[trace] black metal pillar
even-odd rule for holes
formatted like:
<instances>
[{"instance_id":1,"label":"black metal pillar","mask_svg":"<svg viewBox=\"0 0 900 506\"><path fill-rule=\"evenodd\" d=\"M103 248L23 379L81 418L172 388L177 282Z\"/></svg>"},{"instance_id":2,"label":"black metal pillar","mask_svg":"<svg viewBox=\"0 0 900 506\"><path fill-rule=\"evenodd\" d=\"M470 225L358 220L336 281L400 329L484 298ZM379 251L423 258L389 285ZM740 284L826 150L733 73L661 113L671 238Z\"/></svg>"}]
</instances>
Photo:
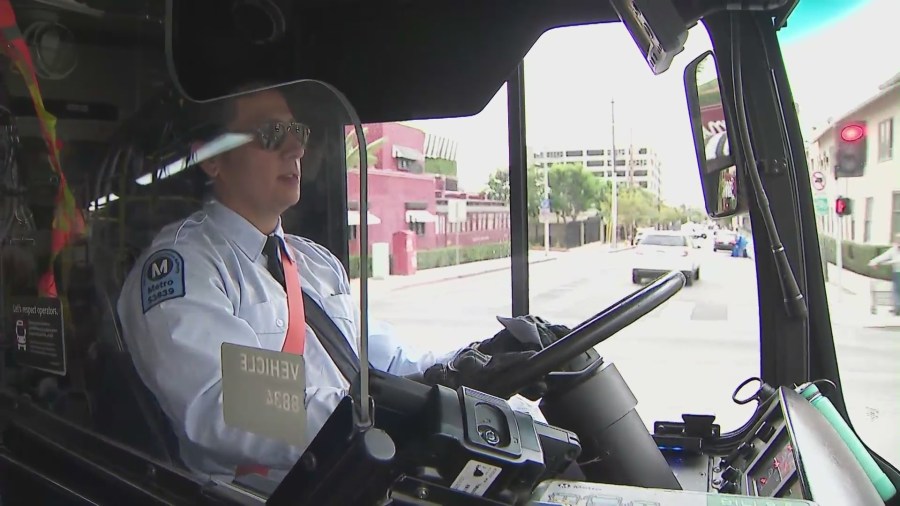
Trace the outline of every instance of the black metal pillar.
<instances>
[{"instance_id":1,"label":"black metal pillar","mask_svg":"<svg viewBox=\"0 0 900 506\"><path fill-rule=\"evenodd\" d=\"M521 61L507 82L508 110L509 183L510 189L511 257L511 282L512 312L513 316L529 314L529 262L527 195L527 166L524 83L524 61Z\"/></svg>"}]
</instances>

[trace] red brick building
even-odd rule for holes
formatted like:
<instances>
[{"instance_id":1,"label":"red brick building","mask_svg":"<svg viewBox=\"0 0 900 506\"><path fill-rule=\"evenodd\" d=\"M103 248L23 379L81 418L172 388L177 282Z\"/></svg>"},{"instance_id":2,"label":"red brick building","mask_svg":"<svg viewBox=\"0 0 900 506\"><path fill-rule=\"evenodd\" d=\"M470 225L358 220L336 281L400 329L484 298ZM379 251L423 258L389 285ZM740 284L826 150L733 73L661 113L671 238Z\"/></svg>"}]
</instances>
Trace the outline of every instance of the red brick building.
<instances>
[{"instance_id":1,"label":"red brick building","mask_svg":"<svg viewBox=\"0 0 900 506\"><path fill-rule=\"evenodd\" d=\"M397 123L366 124L367 144L383 139L371 155L368 176L369 243L385 242L390 244L392 235L399 230L410 230L416 233L418 251L457 245L469 245L505 242L509 240L509 213L506 203L487 200L482 196L456 191L455 161L442 158L455 155L455 149L448 149L448 141L430 136L418 129ZM350 237L351 255L359 252L358 228L359 222L359 170L351 167L348 171L348 189ZM448 203L450 199L467 199L467 222L459 224L447 223ZM443 175L428 172L429 166L447 168L447 163L428 164L432 160L451 163L453 174Z\"/></svg>"}]
</instances>

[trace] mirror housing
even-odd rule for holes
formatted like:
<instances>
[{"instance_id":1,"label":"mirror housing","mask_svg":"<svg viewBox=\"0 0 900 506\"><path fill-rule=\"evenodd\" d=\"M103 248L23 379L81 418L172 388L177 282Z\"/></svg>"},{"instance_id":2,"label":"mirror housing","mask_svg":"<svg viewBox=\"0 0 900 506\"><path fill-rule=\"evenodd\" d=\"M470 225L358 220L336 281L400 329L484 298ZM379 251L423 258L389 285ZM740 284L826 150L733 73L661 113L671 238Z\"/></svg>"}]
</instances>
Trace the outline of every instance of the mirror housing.
<instances>
[{"instance_id":1,"label":"mirror housing","mask_svg":"<svg viewBox=\"0 0 900 506\"><path fill-rule=\"evenodd\" d=\"M747 211L747 200L743 185L743 173L736 157L730 148L734 145L727 119L730 112L725 106L721 84L718 79L716 59L711 51L706 51L686 66L684 73L684 81L691 125L705 203L708 214L714 218L728 217Z\"/></svg>"}]
</instances>

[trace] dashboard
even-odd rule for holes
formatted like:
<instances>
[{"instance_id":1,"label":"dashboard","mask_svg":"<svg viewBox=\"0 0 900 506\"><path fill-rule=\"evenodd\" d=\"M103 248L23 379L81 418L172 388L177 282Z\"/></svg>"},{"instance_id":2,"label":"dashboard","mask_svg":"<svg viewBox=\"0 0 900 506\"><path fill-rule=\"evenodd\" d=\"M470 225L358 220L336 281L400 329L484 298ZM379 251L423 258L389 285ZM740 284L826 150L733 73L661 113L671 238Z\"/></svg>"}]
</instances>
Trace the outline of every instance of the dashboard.
<instances>
[{"instance_id":1,"label":"dashboard","mask_svg":"<svg viewBox=\"0 0 900 506\"><path fill-rule=\"evenodd\" d=\"M597 483L550 480L539 485L530 504L545 506L571 505L648 506L701 506L708 505L737 506L884 506L884 501L848 446L822 413L800 394L783 386L776 393L739 446L731 454L711 456L698 451L692 454L669 452L667 458L684 490L666 490Z\"/></svg>"},{"instance_id":2,"label":"dashboard","mask_svg":"<svg viewBox=\"0 0 900 506\"><path fill-rule=\"evenodd\" d=\"M793 390L782 387L757 421L750 433L731 455L709 458L708 491L757 497L812 500L821 505L884 505L883 501L865 472L850 449L827 419L805 398Z\"/></svg>"}]
</instances>

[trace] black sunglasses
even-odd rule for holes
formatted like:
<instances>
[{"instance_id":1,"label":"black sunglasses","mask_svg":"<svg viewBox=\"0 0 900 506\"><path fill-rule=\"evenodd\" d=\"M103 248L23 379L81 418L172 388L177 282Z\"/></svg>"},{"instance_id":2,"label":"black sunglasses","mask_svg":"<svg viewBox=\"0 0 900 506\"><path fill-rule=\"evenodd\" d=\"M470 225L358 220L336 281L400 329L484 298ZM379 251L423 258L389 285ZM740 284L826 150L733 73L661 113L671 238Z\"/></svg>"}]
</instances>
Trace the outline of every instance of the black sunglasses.
<instances>
[{"instance_id":1,"label":"black sunglasses","mask_svg":"<svg viewBox=\"0 0 900 506\"><path fill-rule=\"evenodd\" d=\"M288 122L276 120L268 120L245 132L254 135L259 144L263 149L273 151L281 148L288 136L293 136L300 144L302 148L306 147L308 143L310 134L310 129L307 125L297 122Z\"/></svg>"}]
</instances>

